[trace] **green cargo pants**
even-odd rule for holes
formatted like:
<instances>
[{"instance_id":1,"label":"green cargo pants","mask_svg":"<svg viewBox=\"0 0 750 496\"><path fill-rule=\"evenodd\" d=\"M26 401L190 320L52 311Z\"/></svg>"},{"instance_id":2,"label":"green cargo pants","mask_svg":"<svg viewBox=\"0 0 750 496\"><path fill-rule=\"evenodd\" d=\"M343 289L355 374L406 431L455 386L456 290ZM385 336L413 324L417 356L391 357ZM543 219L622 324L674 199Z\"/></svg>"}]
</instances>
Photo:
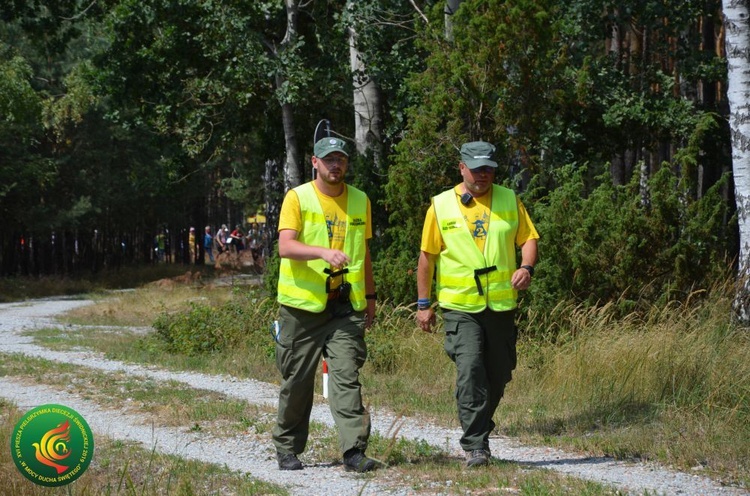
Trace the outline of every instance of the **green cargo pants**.
<instances>
[{"instance_id":1,"label":"green cargo pants","mask_svg":"<svg viewBox=\"0 0 750 496\"><path fill-rule=\"evenodd\" d=\"M514 321L515 311L497 312L487 309L482 312L474 314L448 310L443 311L444 325L446 334L444 346L446 353L456 365L457 372L456 387L456 395L459 419L464 433L460 441L462 448L466 451L489 448L489 436L496 426L492 418L504 392L505 385L512 379L512 371L516 366L516 350L517 332Z\"/></svg>"},{"instance_id":2,"label":"green cargo pants","mask_svg":"<svg viewBox=\"0 0 750 496\"><path fill-rule=\"evenodd\" d=\"M366 450L371 428L370 417L362 402L359 370L364 364L367 354L364 338L364 312L355 312L345 317L331 318L330 312L314 313L282 305L279 317L280 333L277 341L276 354L277 367L282 376L279 398L277 424L273 430L273 441L278 453L300 454L304 451L309 433L309 423L313 402L315 375L319 369L319 363L322 353L326 358L329 374L329 401L332 414L339 433L340 447L342 454L352 448Z\"/></svg>"}]
</instances>

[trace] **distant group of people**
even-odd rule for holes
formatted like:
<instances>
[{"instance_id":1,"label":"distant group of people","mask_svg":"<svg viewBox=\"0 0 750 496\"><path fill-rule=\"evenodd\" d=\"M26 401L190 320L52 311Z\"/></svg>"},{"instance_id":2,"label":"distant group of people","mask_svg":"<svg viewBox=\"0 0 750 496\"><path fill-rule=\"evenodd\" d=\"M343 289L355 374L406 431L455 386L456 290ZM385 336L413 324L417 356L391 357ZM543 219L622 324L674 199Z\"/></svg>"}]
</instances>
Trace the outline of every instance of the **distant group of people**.
<instances>
[{"instance_id":1,"label":"distant group of people","mask_svg":"<svg viewBox=\"0 0 750 496\"><path fill-rule=\"evenodd\" d=\"M206 256L211 263L215 262L214 252L218 255L224 253L233 253L240 254L243 250L250 249L254 262L258 263L262 256L262 249L266 240L264 226L254 221L246 232L240 224L237 224L231 232L226 224L222 224L214 236L210 225L205 226L203 238L203 246Z\"/></svg>"},{"instance_id":2,"label":"distant group of people","mask_svg":"<svg viewBox=\"0 0 750 496\"><path fill-rule=\"evenodd\" d=\"M216 262L216 255L227 253L239 254L248 249L250 250L254 263L259 264L264 257L264 247L266 243L266 236L265 225L254 222L249 225L246 233L241 224L236 225L234 230L230 231L224 223L215 233L210 225L205 226L202 239L198 235L195 227L189 227L186 240L184 230L180 232L176 239L172 239L169 229L165 226L159 228L153 239L153 253L155 262L172 262L172 255L176 256L176 260L186 263L195 264L199 262L201 243L205 256L204 261L212 264Z\"/></svg>"},{"instance_id":3,"label":"distant group of people","mask_svg":"<svg viewBox=\"0 0 750 496\"><path fill-rule=\"evenodd\" d=\"M276 362L282 378L279 395L277 423L272 432L279 470L300 470L305 467L298 457L306 448L313 401L314 376L322 356L329 371L329 404L338 431L344 469L363 473L376 469L381 463L366 456L371 426L370 415L363 403L358 373L368 357L364 331L372 325L375 313L376 291L368 243L372 236L371 205L366 193L343 182L350 159L343 140L331 137L316 141L312 161L316 174L313 180L289 191L282 202L278 230L280 263L277 296L280 306L276 339ZM437 321L431 295L435 275L437 304L441 308L445 326L445 351L455 365L457 410L463 433L460 440L468 467L488 465L491 457L489 437L495 426L492 418L516 365L517 333L514 320L518 291L529 288L537 259L538 235L520 199L510 189L494 184L497 165L494 146L482 140L463 144L457 169L463 182L433 197L424 222L417 273L417 325L429 333ZM518 265L516 249L520 249L521 261Z\"/></svg>"}]
</instances>

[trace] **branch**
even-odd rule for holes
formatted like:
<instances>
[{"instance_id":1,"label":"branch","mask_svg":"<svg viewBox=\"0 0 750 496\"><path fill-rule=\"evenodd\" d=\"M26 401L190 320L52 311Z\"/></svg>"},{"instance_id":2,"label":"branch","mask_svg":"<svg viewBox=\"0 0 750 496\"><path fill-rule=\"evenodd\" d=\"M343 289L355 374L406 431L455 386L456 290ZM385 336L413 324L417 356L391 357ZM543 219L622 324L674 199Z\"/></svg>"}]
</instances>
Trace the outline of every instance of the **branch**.
<instances>
[{"instance_id":1,"label":"branch","mask_svg":"<svg viewBox=\"0 0 750 496\"><path fill-rule=\"evenodd\" d=\"M429 24L429 20L428 19L422 12L416 4L414 0L410 0L410 2L413 6L415 9L427 24Z\"/></svg>"},{"instance_id":2,"label":"branch","mask_svg":"<svg viewBox=\"0 0 750 496\"><path fill-rule=\"evenodd\" d=\"M97 0L93 0L90 5L83 10L83 11L78 14L74 15L74 16L69 18L67 17L60 17L61 19L71 21L83 16L92 6L96 4Z\"/></svg>"}]
</instances>

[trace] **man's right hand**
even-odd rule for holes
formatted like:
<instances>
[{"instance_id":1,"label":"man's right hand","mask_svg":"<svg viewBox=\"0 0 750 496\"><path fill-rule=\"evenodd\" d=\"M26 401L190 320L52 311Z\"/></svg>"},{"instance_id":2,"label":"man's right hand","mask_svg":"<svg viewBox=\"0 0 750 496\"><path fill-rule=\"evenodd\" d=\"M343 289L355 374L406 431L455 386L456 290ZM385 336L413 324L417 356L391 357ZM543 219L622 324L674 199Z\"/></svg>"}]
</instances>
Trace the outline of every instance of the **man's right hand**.
<instances>
[{"instance_id":1,"label":"man's right hand","mask_svg":"<svg viewBox=\"0 0 750 496\"><path fill-rule=\"evenodd\" d=\"M436 322L436 316L434 310L431 308L423 310L418 310L416 316L417 324L423 331L428 332L432 332L432 328Z\"/></svg>"},{"instance_id":2,"label":"man's right hand","mask_svg":"<svg viewBox=\"0 0 750 496\"><path fill-rule=\"evenodd\" d=\"M333 249L326 249L323 258L326 262L328 262L332 267L343 268L350 263L350 258L347 254L342 251Z\"/></svg>"}]
</instances>

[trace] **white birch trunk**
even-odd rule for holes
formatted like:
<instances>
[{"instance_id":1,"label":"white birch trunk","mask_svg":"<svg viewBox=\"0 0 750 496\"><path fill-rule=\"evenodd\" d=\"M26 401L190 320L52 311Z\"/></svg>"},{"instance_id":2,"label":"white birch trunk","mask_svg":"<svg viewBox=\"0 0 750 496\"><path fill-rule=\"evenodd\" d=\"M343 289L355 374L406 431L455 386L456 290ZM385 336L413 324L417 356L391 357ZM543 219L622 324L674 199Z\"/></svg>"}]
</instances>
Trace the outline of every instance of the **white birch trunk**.
<instances>
[{"instance_id":1,"label":"white birch trunk","mask_svg":"<svg viewBox=\"0 0 750 496\"><path fill-rule=\"evenodd\" d=\"M376 170L380 170L381 154L380 146L382 121L380 92L376 83L369 77L357 44L357 33L354 27L350 26L348 30L350 54L350 65L353 77L353 103L355 123L355 141L358 154L363 155L370 151L372 152Z\"/></svg>"},{"instance_id":2,"label":"white birch trunk","mask_svg":"<svg viewBox=\"0 0 750 496\"><path fill-rule=\"evenodd\" d=\"M444 20L445 24L444 33L445 39L448 41L453 41L453 24L452 17L458 9L463 0L447 0L444 9Z\"/></svg>"},{"instance_id":3,"label":"white birch trunk","mask_svg":"<svg viewBox=\"0 0 750 496\"><path fill-rule=\"evenodd\" d=\"M740 240L738 282L735 302L735 309L738 319L744 323L750 322L750 287L748 283L748 265L750 253L750 184L750 13L746 0L722 0L723 7L728 78L727 94L730 111L729 119L731 138L733 171Z\"/></svg>"},{"instance_id":4,"label":"white birch trunk","mask_svg":"<svg viewBox=\"0 0 750 496\"><path fill-rule=\"evenodd\" d=\"M285 140L286 158L284 166L285 191L301 184L301 177L299 163L299 153L294 124L294 110L292 104L285 101L282 105L282 117ZM296 27L298 10L298 5L297 0L285 0L285 4L287 13L287 28L284 39L281 43L281 52L294 44L297 37L297 31ZM277 88L281 88L285 82L285 78L281 75L276 77Z\"/></svg>"}]
</instances>

